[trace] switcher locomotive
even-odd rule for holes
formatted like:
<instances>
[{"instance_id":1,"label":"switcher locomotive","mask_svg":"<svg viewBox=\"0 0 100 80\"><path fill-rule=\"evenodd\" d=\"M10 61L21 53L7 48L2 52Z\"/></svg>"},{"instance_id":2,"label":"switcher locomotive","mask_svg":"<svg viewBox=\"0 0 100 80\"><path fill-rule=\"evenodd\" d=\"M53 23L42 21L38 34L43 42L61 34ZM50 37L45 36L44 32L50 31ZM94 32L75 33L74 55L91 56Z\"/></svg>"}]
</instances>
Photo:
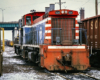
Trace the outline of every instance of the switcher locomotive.
<instances>
[{"instance_id":1,"label":"switcher locomotive","mask_svg":"<svg viewBox=\"0 0 100 80\"><path fill-rule=\"evenodd\" d=\"M72 70L86 70L89 66L90 68L89 61L89 51L86 44L82 44L81 41L81 32L82 30L80 29L76 19L78 15L78 12L73 10L64 9L58 10L54 10L54 4L50 4L50 5L49 9L47 6L45 9L47 11L43 12L37 12L35 11L31 13L25 14L19 21L19 41L15 41L14 45L15 51L15 53L21 56L25 59L32 61L42 67L45 68L50 71L60 71L67 70L65 71Z\"/></svg>"}]
</instances>

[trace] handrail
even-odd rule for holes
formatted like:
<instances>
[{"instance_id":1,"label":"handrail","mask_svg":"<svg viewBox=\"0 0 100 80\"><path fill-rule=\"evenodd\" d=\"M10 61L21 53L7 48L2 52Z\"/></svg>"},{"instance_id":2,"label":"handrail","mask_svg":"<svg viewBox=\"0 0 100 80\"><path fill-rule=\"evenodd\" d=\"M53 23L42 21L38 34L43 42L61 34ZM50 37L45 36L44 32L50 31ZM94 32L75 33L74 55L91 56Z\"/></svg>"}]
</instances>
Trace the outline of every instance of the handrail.
<instances>
[{"instance_id":1,"label":"handrail","mask_svg":"<svg viewBox=\"0 0 100 80\"><path fill-rule=\"evenodd\" d=\"M84 31L84 33L86 40L86 44L88 44L86 33L87 33L86 30L87 29L79 28L72 28L72 30L74 30L78 29L80 31L79 35L80 37L79 41L80 39L80 44L82 44L82 31Z\"/></svg>"}]
</instances>

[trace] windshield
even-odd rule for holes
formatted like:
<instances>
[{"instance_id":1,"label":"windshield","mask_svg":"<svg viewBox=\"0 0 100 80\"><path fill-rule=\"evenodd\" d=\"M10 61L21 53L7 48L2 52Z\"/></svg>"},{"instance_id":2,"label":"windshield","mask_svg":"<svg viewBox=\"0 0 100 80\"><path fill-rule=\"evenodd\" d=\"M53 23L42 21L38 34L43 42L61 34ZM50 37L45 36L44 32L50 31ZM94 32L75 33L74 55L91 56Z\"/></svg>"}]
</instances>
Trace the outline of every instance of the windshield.
<instances>
[{"instance_id":1,"label":"windshield","mask_svg":"<svg viewBox=\"0 0 100 80\"><path fill-rule=\"evenodd\" d=\"M31 16L26 16L26 25L31 25Z\"/></svg>"}]
</instances>

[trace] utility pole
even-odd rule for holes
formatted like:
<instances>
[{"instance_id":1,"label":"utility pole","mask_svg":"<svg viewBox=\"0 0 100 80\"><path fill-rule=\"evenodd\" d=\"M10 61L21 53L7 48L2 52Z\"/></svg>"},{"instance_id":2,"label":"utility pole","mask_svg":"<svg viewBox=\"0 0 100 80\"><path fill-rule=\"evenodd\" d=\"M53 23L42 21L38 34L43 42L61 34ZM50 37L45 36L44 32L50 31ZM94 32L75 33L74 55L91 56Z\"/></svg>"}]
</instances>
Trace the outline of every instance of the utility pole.
<instances>
[{"instance_id":1,"label":"utility pole","mask_svg":"<svg viewBox=\"0 0 100 80\"><path fill-rule=\"evenodd\" d=\"M5 9L0 8L2 11L2 22L4 22L4 13L3 12Z\"/></svg>"},{"instance_id":2,"label":"utility pole","mask_svg":"<svg viewBox=\"0 0 100 80\"><path fill-rule=\"evenodd\" d=\"M58 0L60 1L55 3L55 4L59 4L60 9L61 11L61 4L65 3L67 2L61 2L61 0Z\"/></svg>"},{"instance_id":3,"label":"utility pole","mask_svg":"<svg viewBox=\"0 0 100 80\"><path fill-rule=\"evenodd\" d=\"M61 9L61 0L59 0L59 1L60 11Z\"/></svg>"},{"instance_id":4,"label":"utility pole","mask_svg":"<svg viewBox=\"0 0 100 80\"><path fill-rule=\"evenodd\" d=\"M95 12L97 16L98 14L98 0L95 0Z\"/></svg>"}]
</instances>

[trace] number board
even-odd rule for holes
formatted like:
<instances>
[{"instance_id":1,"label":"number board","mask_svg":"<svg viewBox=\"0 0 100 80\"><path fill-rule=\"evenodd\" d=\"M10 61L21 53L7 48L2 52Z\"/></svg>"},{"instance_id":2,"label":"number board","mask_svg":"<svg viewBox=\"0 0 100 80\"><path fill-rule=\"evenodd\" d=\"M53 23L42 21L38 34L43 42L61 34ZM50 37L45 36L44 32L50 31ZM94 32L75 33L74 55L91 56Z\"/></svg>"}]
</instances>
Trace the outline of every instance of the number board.
<instances>
[{"instance_id":1,"label":"number board","mask_svg":"<svg viewBox=\"0 0 100 80\"><path fill-rule=\"evenodd\" d=\"M56 11L55 14L60 14L60 11Z\"/></svg>"},{"instance_id":2,"label":"number board","mask_svg":"<svg viewBox=\"0 0 100 80\"><path fill-rule=\"evenodd\" d=\"M70 14L73 14L73 12L71 11L67 12Z\"/></svg>"}]
</instances>

